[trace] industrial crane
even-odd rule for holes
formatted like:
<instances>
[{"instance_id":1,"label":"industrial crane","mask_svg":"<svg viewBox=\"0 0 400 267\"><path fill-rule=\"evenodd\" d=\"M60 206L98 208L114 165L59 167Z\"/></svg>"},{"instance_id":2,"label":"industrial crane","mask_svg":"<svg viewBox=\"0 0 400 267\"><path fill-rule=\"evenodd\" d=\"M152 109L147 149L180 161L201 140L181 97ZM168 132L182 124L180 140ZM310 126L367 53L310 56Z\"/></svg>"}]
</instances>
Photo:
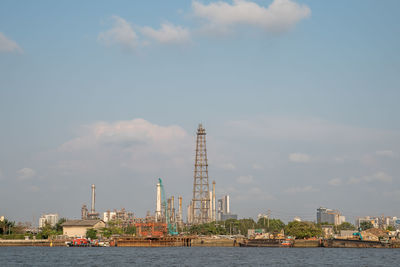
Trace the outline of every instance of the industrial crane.
<instances>
[{"instance_id":1,"label":"industrial crane","mask_svg":"<svg viewBox=\"0 0 400 267\"><path fill-rule=\"evenodd\" d=\"M169 211L167 207L167 203L166 200L164 187L161 178L159 178L160 188L161 186L161 191L162 207L164 208L164 212L168 230L168 234L171 235L178 235L178 233L176 230L176 225L171 223L170 218Z\"/></svg>"}]
</instances>

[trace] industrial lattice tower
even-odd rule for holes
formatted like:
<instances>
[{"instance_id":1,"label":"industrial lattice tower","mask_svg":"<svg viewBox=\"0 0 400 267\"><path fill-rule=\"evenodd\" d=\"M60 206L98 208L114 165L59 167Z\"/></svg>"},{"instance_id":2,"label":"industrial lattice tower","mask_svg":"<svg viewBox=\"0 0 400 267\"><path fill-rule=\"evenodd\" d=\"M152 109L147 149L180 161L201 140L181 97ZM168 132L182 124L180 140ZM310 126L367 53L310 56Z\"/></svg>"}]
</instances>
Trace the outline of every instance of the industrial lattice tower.
<instances>
[{"instance_id":1,"label":"industrial lattice tower","mask_svg":"<svg viewBox=\"0 0 400 267\"><path fill-rule=\"evenodd\" d=\"M199 224L206 223L212 221L209 215L210 207L210 195L209 191L208 170L208 166L206 146L206 133L201 123L197 130L196 150L195 163L194 176L193 193L193 197L191 205L191 223L195 224Z\"/></svg>"}]
</instances>

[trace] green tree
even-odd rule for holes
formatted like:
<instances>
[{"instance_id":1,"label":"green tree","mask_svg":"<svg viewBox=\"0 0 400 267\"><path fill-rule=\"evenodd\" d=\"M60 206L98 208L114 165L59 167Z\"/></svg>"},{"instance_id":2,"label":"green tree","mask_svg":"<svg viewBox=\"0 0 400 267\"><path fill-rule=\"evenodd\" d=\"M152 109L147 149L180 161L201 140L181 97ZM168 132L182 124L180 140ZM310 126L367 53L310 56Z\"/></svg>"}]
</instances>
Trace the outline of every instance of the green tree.
<instances>
[{"instance_id":1,"label":"green tree","mask_svg":"<svg viewBox=\"0 0 400 267\"><path fill-rule=\"evenodd\" d=\"M315 224L311 222L304 222L292 221L294 222L289 222L287 226L285 227L285 231L286 235L292 236L298 239L301 239L315 237L320 237L322 234L322 229Z\"/></svg>"},{"instance_id":2,"label":"green tree","mask_svg":"<svg viewBox=\"0 0 400 267\"><path fill-rule=\"evenodd\" d=\"M96 239L97 237L97 230L96 230L92 228L88 229L87 228L86 237L92 239Z\"/></svg>"},{"instance_id":3,"label":"green tree","mask_svg":"<svg viewBox=\"0 0 400 267\"><path fill-rule=\"evenodd\" d=\"M367 230L373 228L373 224L369 221L365 221L360 223L360 227L362 231Z\"/></svg>"},{"instance_id":4,"label":"green tree","mask_svg":"<svg viewBox=\"0 0 400 267\"><path fill-rule=\"evenodd\" d=\"M62 235L63 233L63 229L62 225L65 221L66 223L66 218L60 218L56 224L53 230L55 230L56 231L58 235Z\"/></svg>"},{"instance_id":5,"label":"green tree","mask_svg":"<svg viewBox=\"0 0 400 267\"><path fill-rule=\"evenodd\" d=\"M352 224L348 222L343 222L342 224L335 226L334 227L334 232L337 234L341 232L339 231L346 230L356 230L356 227Z\"/></svg>"},{"instance_id":6,"label":"green tree","mask_svg":"<svg viewBox=\"0 0 400 267\"><path fill-rule=\"evenodd\" d=\"M389 225L386 229L386 230L391 231L396 231L396 230L393 226Z\"/></svg>"},{"instance_id":7,"label":"green tree","mask_svg":"<svg viewBox=\"0 0 400 267\"><path fill-rule=\"evenodd\" d=\"M36 237L39 239L48 239L50 237L57 235L57 233L51 225L47 222L46 221L45 226L42 227L40 232L38 233Z\"/></svg>"},{"instance_id":8,"label":"green tree","mask_svg":"<svg viewBox=\"0 0 400 267\"><path fill-rule=\"evenodd\" d=\"M136 227L134 225L131 225L127 226L124 230L124 234L129 234L131 235L136 233Z\"/></svg>"},{"instance_id":9,"label":"green tree","mask_svg":"<svg viewBox=\"0 0 400 267\"><path fill-rule=\"evenodd\" d=\"M269 223L267 218L260 218L257 223L257 227L260 228L262 228L266 230L266 232L279 233L281 230L285 228L285 224L279 219L269 219Z\"/></svg>"},{"instance_id":10,"label":"green tree","mask_svg":"<svg viewBox=\"0 0 400 267\"><path fill-rule=\"evenodd\" d=\"M343 230L356 230L356 227L352 224L348 222L343 222L343 223L337 226L336 227L338 231Z\"/></svg>"},{"instance_id":11,"label":"green tree","mask_svg":"<svg viewBox=\"0 0 400 267\"><path fill-rule=\"evenodd\" d=\"M4 219L4 220L0 222L0 234L4 235L8 235L13 233L14 232L15 222L13 221L9 221L8 219Z\"/></svg>"},{"instance_id":12,"label":"green tree","mask_svg":"<svg viewBox=\"0 0 400 267\"><path fill-rule=\"evenodd\" d=\"M248 231L248 229L254 229L256 225L256 222L251 218L246 218L238 220L238 231L233 234L238 234L247 235Z\"/></svg>"},{"instance_id":13,"label":"green tree","mask_svg":"<svg viewBox=\"0 0 400 267\"><path fill-rule=\"evenodd\" d=\"M208 223L197 225L192 225L188 230L188 232L191 234L204 235L211 235L226 234L226 231L225 226L223 222L210 222L212 223Z\"/></svg>"}]
</instances>

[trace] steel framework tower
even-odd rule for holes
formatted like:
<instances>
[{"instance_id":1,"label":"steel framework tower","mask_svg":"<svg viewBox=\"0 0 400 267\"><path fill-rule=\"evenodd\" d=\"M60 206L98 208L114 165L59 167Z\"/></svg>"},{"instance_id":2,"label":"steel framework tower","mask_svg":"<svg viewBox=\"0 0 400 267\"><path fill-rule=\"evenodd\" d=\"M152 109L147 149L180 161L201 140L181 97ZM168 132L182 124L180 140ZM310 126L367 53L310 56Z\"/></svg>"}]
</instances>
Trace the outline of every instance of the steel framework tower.
<instances>
[{"instance_id":1,"label":"steel framework tower","mask_svg":"<svg viewBox=\"0 0 400 267\"><path fill-rule=\"evenodd\" d=\"M194 174L193 195L192 203L191 208L191 224L199 224L206 223L211 221L210 215L210 198L208 176L208 165L206 147L206 134L205 130L201 124L199 124L197 131L196 149L195 164Z\"/></svg>"}]
</instances>

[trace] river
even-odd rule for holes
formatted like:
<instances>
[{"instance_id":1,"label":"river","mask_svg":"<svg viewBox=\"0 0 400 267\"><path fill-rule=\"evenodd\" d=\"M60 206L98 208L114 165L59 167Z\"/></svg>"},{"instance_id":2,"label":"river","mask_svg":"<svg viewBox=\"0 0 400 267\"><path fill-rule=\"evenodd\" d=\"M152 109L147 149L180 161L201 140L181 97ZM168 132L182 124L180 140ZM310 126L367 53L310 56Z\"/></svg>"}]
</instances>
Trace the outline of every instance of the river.
<instances>
[{"instance_id":1,"label":"river","mask_svg":"<svg viewBox=\"0 0 400 267\"><path fill-rule=\"evenodd\" d=\"M399 266L400 258L400 249L379 249L325 248L249 248L231 247L227 248L221 247L178 247L156 248L113 247L105 248L94 248L40 247L0 247L0 266L79 266L179 266L256 266L319 266L323 265L334 266Z\"/></svg>"}]
</instances>

